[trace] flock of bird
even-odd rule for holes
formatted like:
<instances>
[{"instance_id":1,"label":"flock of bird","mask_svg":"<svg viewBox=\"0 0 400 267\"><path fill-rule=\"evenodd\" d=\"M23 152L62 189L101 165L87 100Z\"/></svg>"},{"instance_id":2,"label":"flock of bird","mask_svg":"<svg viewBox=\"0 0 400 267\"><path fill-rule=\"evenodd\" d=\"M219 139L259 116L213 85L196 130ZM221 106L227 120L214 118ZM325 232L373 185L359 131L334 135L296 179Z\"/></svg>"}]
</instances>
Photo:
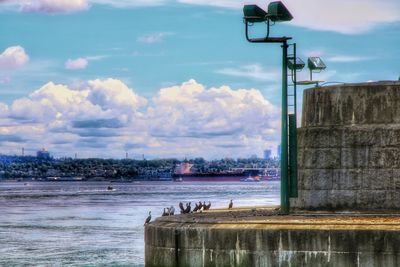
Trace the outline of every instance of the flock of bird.
<instances>
[{"instance_id":1,"label":"flock of bird","mask_svg":"<svg viewBox=\"0 0 400 267\"><path fill-rule=\"evenodd\" d=\"M175 209L172 205L171 207L164 208L162 215L163 216L170 216L174 215L175 211Z\"/></svg>"},{"instance_id":2,"label":"flock of bird","mask_svg":"<svg viewBox=\"0 0 400 267\"><path fill-rule=\"evenodd\" d=\"M195 206L192 211L191 204L191 202L187 202L185 205L181 202L179 202L178 207L179 205L181 215L182 214L186 214L196 212L200 212L211 209L211 204L210 200L207 205L204 200L203 204L200 200L198 203L195 203ZM174 215L175 211L175 209L173 206L165 208L163 210L162 216L170 216ZM149 214L145 221L145 224L148 224L151 220L151 211L149 211ZM229 205L228 204L228 209L232 209L233 207L233 201L231 198Z\"/></svg>"},{"instance_id":3,"label":"flock of bird","mask_svg":"<svg viewBox=\"0 0 400 267\"><path fill-rule=\"evenodd\" d=\"M203 204L200 200L198 203L195 203L195 206L192 211L191 204L191 202L189 202L184 205L186 205L185 208L182 202L180 202L178 206L179 206L181 214L185 214L195 212L201 212L204 210L209 210L211 207L211 202L207 202L209 203L207 205L204 200Z\"/></svg>"}]
</instances>

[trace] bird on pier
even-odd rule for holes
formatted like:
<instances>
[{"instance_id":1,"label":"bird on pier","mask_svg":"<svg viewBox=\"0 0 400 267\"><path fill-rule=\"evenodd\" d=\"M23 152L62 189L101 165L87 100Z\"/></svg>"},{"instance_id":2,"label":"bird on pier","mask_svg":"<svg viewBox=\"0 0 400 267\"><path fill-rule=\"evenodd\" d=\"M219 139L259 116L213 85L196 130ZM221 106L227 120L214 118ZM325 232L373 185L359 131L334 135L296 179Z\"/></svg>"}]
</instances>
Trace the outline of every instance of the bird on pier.
<instances>
[{"instance_id":1,"label":"bird on pier","mask_svg":"<svg viewBox=\"0 0 400 267\"><path fill-rule=\"evenodd\" d=\"M174 215L175 211L175 209L172 205L169 209L169 214L170 216Z\"/></svg>"},{"instance_id":2,"label":"bird on pier","mask_svg":"<svg viewBox=\"0 0 400 267\"><path fill-rule=\"evenodd\" d=\"M184 213L190 213L191 211L191 202L187 202L189 203L186 203L186 210L185 208Z\"/></svg>"},{"instance_id":3,"label":"bird on pier","mask_svg":"<svg viewBox=\"0 0 400 267\"><path fill-rule=\"evenodd\" d=\"M179 205L178 205L180 209L181 214L183 214L185 210L185 209L182 202L179 202Z\"/></svg>"},{"instance_id":4,"label":"bird on pier","mask_svg":"<svg viewBox=\"0 0 400 267\"><path fill-rule=\"evenodd\" d=\"M162 215L163 216L168 216L169 214L169 209L168 208L164 208Z\"/></svg>"},{"instance_id":5,"label":"bird on pier","mask_svg":"<svg viewBox=\"0 0 400 267\"><path fill-rule=\"evenodd\" d=\"M145 224L148 224L151 220L151 211L149 211L149 214L145 221Z\"/></svg>"},{"instance_id":6,"label":"bird on pier","mask_svg":"<svg viewBox=\"0 0 400 267\"><path fill-rule=\"evenodd\" d=\"M197 212L199 209L199 207L197 203L195 203L195 207L193 208L193 212Z\"/></svg>"},{"instance_id":7,"label":"bird on pier","mask_svg":"<svg viewBox=\"0 0 400 267\"><path fill-rule=\"evenodd\" d=\"M231 198L229 205L229 207L227 208L232 209L233 207L233 201Z\"/></svg>"},{"instance_id":8,"label":"bird on pier","mask_svg":"<svg viewBox=\"0 0 400 267\"><path fill-rule=\"evenodd\" d=\"M207 205L206 206L205 201L203 205L204 206L204 210L209 210L211 206L211 202L209 201Z\"/></svg>"},{"instance_id":9,"label":"bird on pier","mask_svg":"<svg viewBox=\"0 0 400 267\"><path fill-rule=\"evenodd\" d=\"M203 207L203 205L201 201L199 201L198 207L199 205L199 209L200 211Z\"/></svg>"}]
</instances>

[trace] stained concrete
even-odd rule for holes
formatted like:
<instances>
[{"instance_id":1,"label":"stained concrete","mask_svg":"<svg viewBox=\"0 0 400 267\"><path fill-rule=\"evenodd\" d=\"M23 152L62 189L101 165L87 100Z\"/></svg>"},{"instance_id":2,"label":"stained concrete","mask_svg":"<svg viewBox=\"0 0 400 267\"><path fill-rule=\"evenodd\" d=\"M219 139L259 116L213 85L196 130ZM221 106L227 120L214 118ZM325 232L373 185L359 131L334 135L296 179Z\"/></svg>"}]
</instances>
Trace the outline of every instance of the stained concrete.
<instances>
[{"instance_id":1,"label":"stained concrete","mask_svg":"<svg viewBox=\"0 0 400 267\"><path fill-rule=\"evenodd\" d=\"M145 226L145 259L147 267L169 267L173 266L186 267L216 267L287 266L400 266L400 215L366 214L337 214L311 213L286 216L280 216L273 210L249 210L185 215L161 218Z\"/></svg>"},{"instance_id":2,"label":"stained concrete","mask_svg":"<svg viewBox=\"0 0 400 267\"><path fill-rule=\"evenodd\" d=\"M349 84L307 89L303 96L302 126L298 130L298 186L299 190L298 199L291 199L291 206L299 209L350 210L400 210L400 82L392 82L388 81L359 84Z\"/></svg>"},{"instance_id":3,"label":"stained concrete","mask_svg":"<svg viewBox=\"0 0 400 267\"><path fill-rule=\"evenodd\" d=\"M276 208L262 209L236 209L228 211L214 210L205 213L163 217L145 226L145 262L147 267L219 267L332 266L400 266L400 162L400 82L379 82L375 83L339 85L305 90L303 100L302 126L298 131L299 197L290 201L294 212L289 216L280 216Z\"/></svg>"}]
</instances>

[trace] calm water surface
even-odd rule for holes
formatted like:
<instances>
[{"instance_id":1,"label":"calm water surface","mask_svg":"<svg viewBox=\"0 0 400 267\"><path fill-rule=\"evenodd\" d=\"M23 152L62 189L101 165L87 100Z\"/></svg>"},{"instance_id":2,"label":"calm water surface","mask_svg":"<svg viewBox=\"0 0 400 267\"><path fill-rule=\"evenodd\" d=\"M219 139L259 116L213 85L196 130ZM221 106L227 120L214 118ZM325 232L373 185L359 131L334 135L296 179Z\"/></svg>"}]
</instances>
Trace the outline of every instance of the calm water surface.
<instances>
[{"instance_id":1,"label":"calm water surface","mask_svg":"<svg viewBox=\"0 0 400 267\"><path fill-rule=\"evenodd\" d=\"M178 201L212 201L212 207L226 207L230 199L234 200L234 206L267 205L279 205L279 182L241 183L198 183L146 182L119 184L114 182L115 191L107 191L108 182L30 182L26 184L22 182L0 182L0 266L144 266L143 222L151 210L153 217L160 216L164 207L174 205L177 210Z\"/></svg>"}]
</instances>

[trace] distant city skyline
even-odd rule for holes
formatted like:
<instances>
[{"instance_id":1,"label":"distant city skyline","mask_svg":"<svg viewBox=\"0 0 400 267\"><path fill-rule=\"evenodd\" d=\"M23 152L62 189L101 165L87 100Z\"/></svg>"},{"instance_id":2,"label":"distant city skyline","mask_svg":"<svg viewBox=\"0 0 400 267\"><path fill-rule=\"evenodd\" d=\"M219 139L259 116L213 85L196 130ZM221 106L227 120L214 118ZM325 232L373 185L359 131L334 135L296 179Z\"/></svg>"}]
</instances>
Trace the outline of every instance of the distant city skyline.
<instances>
[{"instance_id":1,"label":"distant city skyline","mask_svg":"<svg viewBox=\"0 0 400 267\"><path fill-rule=\"evenodd\" d=\"M244 3L256 3L265 8L269 1L201 0L90 0L52 1L2 0L0 4L2 38L0 40L0 154L20 154L23 146L25 154L34 155L40 148L46 148L56 157L81 157L124 158L127 152L133 159L144 154L147 158L186 157L214 158L262 156L266 147L274 152L280 141L280 46L252 45L245 40L241 9ZM301 1L289 0L284 2L294 16L294 21L274 26L270 34L292 36L297 44L299 56L305 60L309 56L320 56L327 65L327 70L314 76L322 81L365 82L373 80L396 80L400 74L400 2L395 0L376 1L372 0ZM308 73L304 69L299 78L308 79ZM255 34L263 34L263 29L255 28ZM302 87L297 102L301 106Z\"/></svg>"}]
</instances>

